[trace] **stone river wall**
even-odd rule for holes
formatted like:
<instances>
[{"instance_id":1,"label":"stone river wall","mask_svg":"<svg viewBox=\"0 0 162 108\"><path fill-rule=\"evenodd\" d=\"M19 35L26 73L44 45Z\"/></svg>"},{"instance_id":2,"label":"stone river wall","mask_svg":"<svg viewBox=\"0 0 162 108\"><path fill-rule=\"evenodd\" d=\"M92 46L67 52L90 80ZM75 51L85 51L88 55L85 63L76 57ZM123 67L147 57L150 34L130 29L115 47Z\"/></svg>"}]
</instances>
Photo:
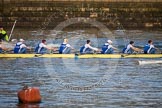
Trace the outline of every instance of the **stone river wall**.
<instances>
[{"instance_id":1,"label":"stone river wall","mask_svg":"<svg viewBox=\"0 0 162 108\"><path fill-rule=\"evenodd\" d=\"M66 20L66 19L78 17L91 18L98 21L103 23L105 25L110 28L114 28L115 29L121 25L125 28L129 29L142 28L153 28L160 29L162 26L162 0L0 0L0 25L2 25L7 28L11 28L15 20L17 20L17 24L16 25L17 27L26 28L42 28L46 23L46 27L52 28L59 24L61 22ZM85 25L75 24L77 25L73 25L73 27L77 27ZM85 24L86 27L91 26Z\"/></svg>"}]
</instances>

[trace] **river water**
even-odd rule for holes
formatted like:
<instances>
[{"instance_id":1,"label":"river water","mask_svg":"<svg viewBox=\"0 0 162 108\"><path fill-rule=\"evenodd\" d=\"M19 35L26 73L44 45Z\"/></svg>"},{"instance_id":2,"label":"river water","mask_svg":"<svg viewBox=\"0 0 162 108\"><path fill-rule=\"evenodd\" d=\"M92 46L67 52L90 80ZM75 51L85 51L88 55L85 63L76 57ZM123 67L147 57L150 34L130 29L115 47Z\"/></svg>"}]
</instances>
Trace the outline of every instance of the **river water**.
<instances>
[{"instance_id":1,"label":"river water","mask_svg":"<svg viewBox=\"0 0 162 108\"><path fill-rule=\"evenodd\" d=\"M61 107L74 108L78 107L91 108L97 107L102 108L162 108L162 69L161 64L139 65L137 63L138 60L144 60L142 59L74 59L52 58L38 58L34 58L26 59L24 58L0 59L0 108L48 108ZM120 49L124 46L124 42L131 39L136 41L136 46L141 47L146 43L148 39L153 39L155 42L155 44L159 49L162 45L162 34L155 32L145 32L138 35L132 35L132 37L127 38L120 36L116 36L115 38L111 39L114 40L114 45ZM31 87L39 87L41 94L42 98L42 102L38 104L19 104L17 97L17 91L21 89L25 83L26 84ZM99 46L107 40L107 38L100 38L88 37L93 40L92 44L95 46ZM76 48L78 48L84 41L79 38L77 42L71 42L73 46L77 43ZM52 42L57 43L62 41L61 39L56 39ZM33 41L28 41L29 43L33 43ZM51 42L49 37L48 42Z\"/></svg>"}]
</instances>

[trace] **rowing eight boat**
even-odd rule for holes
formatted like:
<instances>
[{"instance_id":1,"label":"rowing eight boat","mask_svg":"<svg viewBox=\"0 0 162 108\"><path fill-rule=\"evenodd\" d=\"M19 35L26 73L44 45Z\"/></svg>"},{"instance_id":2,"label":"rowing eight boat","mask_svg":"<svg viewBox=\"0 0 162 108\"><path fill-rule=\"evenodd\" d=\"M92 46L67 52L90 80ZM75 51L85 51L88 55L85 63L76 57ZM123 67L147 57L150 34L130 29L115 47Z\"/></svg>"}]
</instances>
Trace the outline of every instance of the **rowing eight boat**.
<instances>
[{"instance_id":1,"label":"rowing eight boat","mask_svg":"<svg viewBox=\"0 0 162 108\"><path fill-rule=\"evenodd\" d=\"M122 58L162 58L162 54L86 54L82 55L78 54L0 54L0 58L31 58L36 57L51 58L117 58L115 59Z\"/></svg>"}]
</instances>

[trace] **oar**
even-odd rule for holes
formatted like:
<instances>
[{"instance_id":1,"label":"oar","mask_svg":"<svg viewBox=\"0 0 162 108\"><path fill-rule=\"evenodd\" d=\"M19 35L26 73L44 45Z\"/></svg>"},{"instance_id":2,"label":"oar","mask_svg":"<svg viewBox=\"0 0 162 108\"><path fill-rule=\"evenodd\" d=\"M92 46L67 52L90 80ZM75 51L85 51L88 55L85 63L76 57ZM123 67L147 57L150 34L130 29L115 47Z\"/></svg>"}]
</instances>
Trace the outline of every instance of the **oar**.
<instances>
[{"instance_id":1,"label":"oar","mask_svg":"<svg viewBox=\"0 0 162 108\"><path fill-rule=\"evenodd\" d=\"M70 52L76 54L80 53L80 50L72 49L74 51Z\"/></svg>"},{"instance_id":2,"label":"oar","mask_svg":"<svg viewBox=\"0 0 162 108\"><path fill-rule=\"evenodd\" d=\"M122 59L123 58L128 56L132 54L121 54Z\"/></svg>"},{"instance_id":3,"label":"oar","mask_svg":"<svg viewBox=\"0 0 162 108\"><path fill-rule=\"evenodd\" d=\"M17 20L16 19L11 30L11 32L9 36L9 41L10 41L12 34L16 24Z\"/></svg>"},{"instance_id":4,"label":"oar","mask_svg":"<svg viewBox=\"0 0 162 108\"><path fill-rule=\"evenodd\" d=\"M154 48L161 54L162 54L162 50L159 48Z\"/></svg>"},{"instance_id":5,"label":"oar","mask_svg":"<svg viewBox=\"0 0 162 108\"><path fill-rule=\"evenodd\" d=\"M131 55L135 55L139 53L129 53L131 54L127 53L129 54L121 54L122 59L123 58Z\"/></svg>"},{"instance_id":6,"label":"oar","mask_svg":"<svg viewBox=\"0 0 162 108\"><path fill-rule=\"evenodd\" d=\"M40 57L44 55L45 54L35 54L34 57Z\"/></svg>"}]
</instances>

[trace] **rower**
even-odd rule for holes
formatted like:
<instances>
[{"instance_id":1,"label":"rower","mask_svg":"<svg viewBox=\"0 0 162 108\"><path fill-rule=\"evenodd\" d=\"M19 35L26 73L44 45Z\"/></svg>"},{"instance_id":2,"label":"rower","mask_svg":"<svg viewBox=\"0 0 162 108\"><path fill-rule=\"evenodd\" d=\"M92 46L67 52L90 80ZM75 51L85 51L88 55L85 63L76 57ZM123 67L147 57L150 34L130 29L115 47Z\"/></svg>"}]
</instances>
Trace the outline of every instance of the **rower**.
<instances>
[{"instance_id":1,"label":"rower","mask_svg":"<svg viewBox=\"0 0 162 108\"><path fill-rule=\"evenodd\" d=\"M107 40L107 42L103 45L101 53L104 54L113 54L114 52L114 50L118 50L118 49L112 46L112 42L113 43L111 40Z\"/></svg>"},{"instance_id":2,"label":"rower","mask_svg":"<svg viewBox=\"0 0 162 108\"><path fill-rule=\"evenodd\" d=\"M41 43L40 43L36 46L35 51L37 54L43 54L47 53L47 50L55 50L51 47L48 47L46 43L46 40L43 39Z\"/></svg>"},{"instance_id":3,"label":"rower","mask_svg":"<svg viewBox=\"0 0 162 108\"><path fill-rule=\"evenodd\" d=\"M131 54L135 51L138 52L142 52L142 50L138 48L134 47L134 41L130 41L130 43L123 49L122 53Z\"/></svg>"},{"instance_id":4,"label":"rower","mask_svg":"<svg viewBox=\"0 0 162 108\"><path fill-rule=\"evenodd\" d=\"M91 41L89 40L87 40L87 43L83 46L80 48L80 53L83 54L90 54L95 52L93 51L99 51L99 49L91 46Z\"/></svg>"},{"instance_id":5,"label":"rower","mask_svg":"<svg viewBox=\"0 0 162 108\"><path fill-rule=\"evenodd\" d=\"M6 41L10 41L9 40L7 33L3 28L4 27L0 26L0 40Z\"/></svg>"},{"instance_id":6,"label":"rower","mask_svg":"<svg viewBox=\"0 0 162 108\"><path fill-rule=\"evenodd\" d=\"M148 45L147 43L144 47L144 54L155 54L156 49L157 49L159 48L155 48L153 44L153 41L152 40L148 40Z\"/></svg>"},{"instance_id":7,"label":"rower","mask_svg":"<svg viewBox=\"0 0 162 108\"><path fill-rule=\"evenodd\" d=\"M1 53L6 50L8 49L4 47L1 40L0 41L0 53Z\"/></svg>"},{"instance_id":8,"label":"rower","mask_svg":"<svg viewBox=\"0 0 162 108\"><path fill-rule=\"evenodd\" d=\"M60 46L59 50L59 54L70 54L71 53L71 49L75 49L72 47L70 46L72 45L68 44L68 39L65 38L63 42Z\"/></svg>"},{"instance_id":9,"label":"rower","mask_svg":"<svg viewBox=\"0 0 162 108\"><path fill-rule=\"evenodd\" d=\"M18 53L22 54L26 53L27 49L31 49L31 48L26 46L24 43L25 40L24 39L20 39L19 42L17 42L14 48L14 53L15 53L19 54Z\"/></svg>"}]
</instances>

